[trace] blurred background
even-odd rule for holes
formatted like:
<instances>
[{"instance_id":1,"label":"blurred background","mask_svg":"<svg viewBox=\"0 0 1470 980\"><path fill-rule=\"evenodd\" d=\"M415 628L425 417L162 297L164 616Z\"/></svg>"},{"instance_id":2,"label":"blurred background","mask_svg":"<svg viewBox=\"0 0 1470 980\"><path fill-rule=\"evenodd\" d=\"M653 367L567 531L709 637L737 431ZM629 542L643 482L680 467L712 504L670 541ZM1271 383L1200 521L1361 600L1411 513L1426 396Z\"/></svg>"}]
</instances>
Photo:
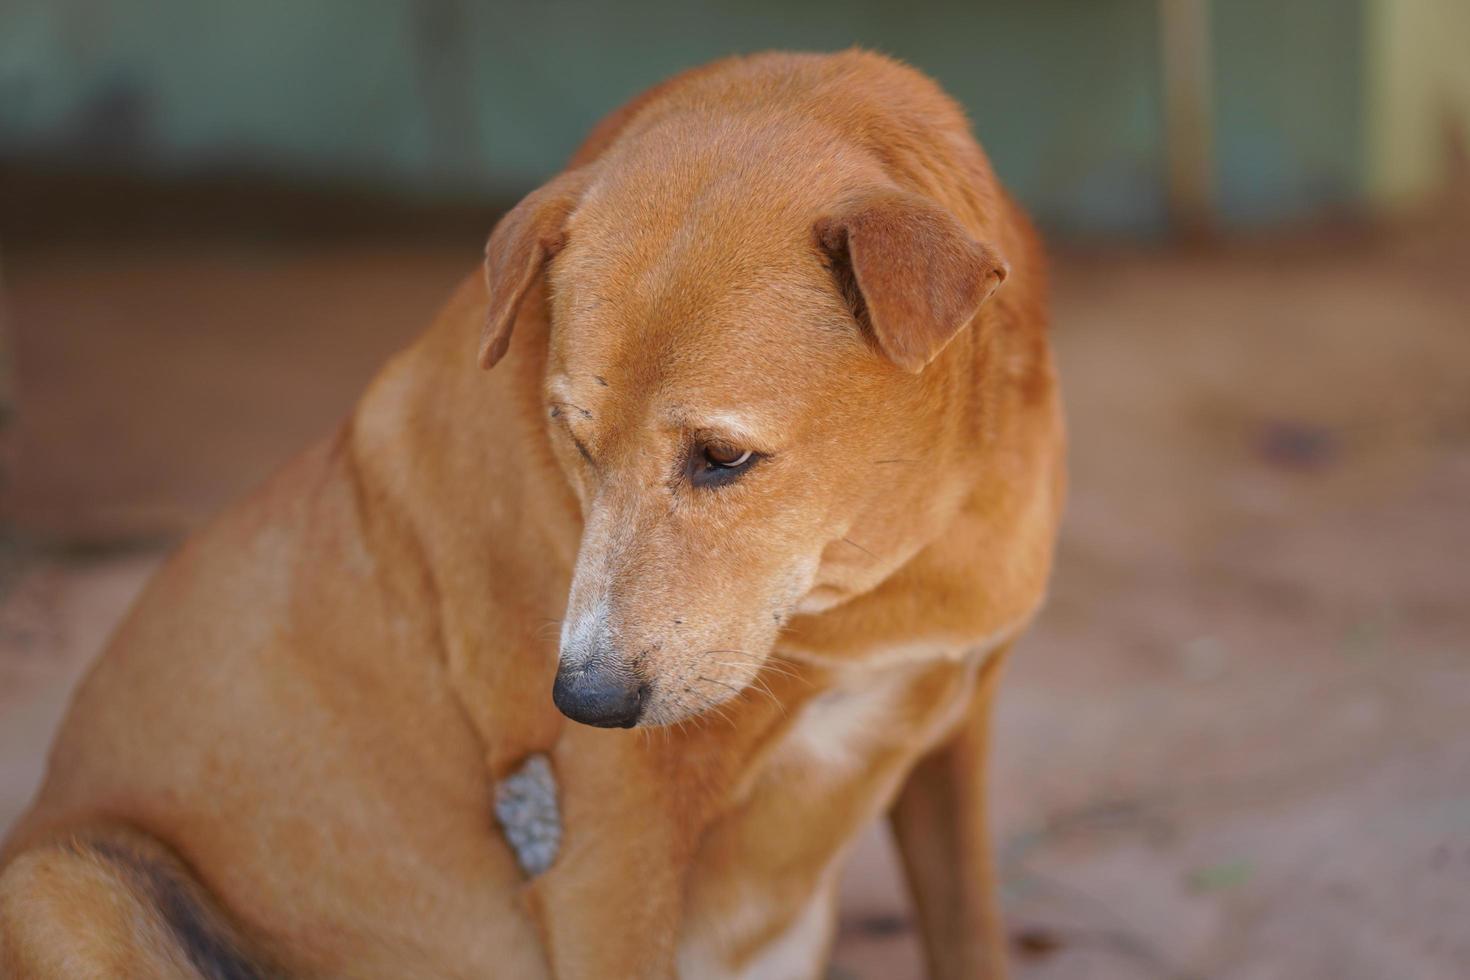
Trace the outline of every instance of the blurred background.
<instances>
[{"instance_id":1,"label":"blurred background","mask_svg":"<svg viewBox=\"0 0 1470 980\"><path fill-rule=\"evenodd\" d=\"M1470 355L1470 8L1464 0L990 0L656 2L376 0L217 4L172 0L3 0L0 16L0 831L25 805L71 685L161 558L185 533L340 419L379 362L422 328L456 281L472 270L496 216L557 169L599 116L666 75L724 54L774 47L875 47L928 71L965 105L1001 176L1041 222L1054 251L1054 332L1072 427L1073 492L1050 607L1017 653L999 705L994 802L1018 978L1455 978L1470 976ZM912 922L884 835L865 839L846 878L834 977L917 977Z\"/></svg>"}]
</instances>

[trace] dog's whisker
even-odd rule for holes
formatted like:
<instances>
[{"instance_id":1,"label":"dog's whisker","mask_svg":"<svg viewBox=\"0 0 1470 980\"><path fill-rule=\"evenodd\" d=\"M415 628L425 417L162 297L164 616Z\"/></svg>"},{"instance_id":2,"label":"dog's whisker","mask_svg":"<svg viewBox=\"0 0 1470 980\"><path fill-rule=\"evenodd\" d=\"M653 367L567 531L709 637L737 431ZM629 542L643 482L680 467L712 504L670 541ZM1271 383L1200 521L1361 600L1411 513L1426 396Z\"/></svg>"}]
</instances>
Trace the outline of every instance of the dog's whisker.
<instances>
[{"instance_id":1,"label":"dog's whisker","mask_svg":"<svg viewBox=\"0 0 1470 980\"><path fill-rule=\"evenodd\" d=\"M713 715L721 719L732 727L734 727L734 721L721 706L720 703L709 697L701 694L700 699L703 703L701 713L706 716Z\"/></svg>"},{"instance_id":2,"label":"dog's whisker","mask_svg":"<svg viewBox=\"0 0 1470 980\"><path fill-rule=\"evenodd\" d=\"M807 680L790 667L781 665L767 664L764 669L778 677L795 680Z\"/></svg>"},{"instance_id":3,"label":"dog's whisker","mask_svg":"<svg viewBox=\"0 0 1470 980\"><path fill-rule=\"evenodd\" d=\"M731 691L737 695L743 693L744 689L720 680L703 675L698 675L698 680L717 685Z\"/></svg>"},{"instance_id":4,"label":"dog's whisker","mask_svg":"<svg viewBox=\"0 0 1470 980\"><path fill-rule=\"evenodd\" d=\"M764 681L757 675L746 688L737 689L730 685L711 678L702 678L736 691L742 695L748 690L752 690L768 699L774 705L785 715L786 706Z\"/></svg>"},{"instance_id":5,"label":"dog's whisker","mask_svg":"<svg viewBox=\"0 0 1470 980\"><path fill-rule=\"evenodd\" d=\"M782 704L768 683L758 675L752 681L753 686L758 690L767 695L774 702L778 704Z\"/></svg>"},{"instance_id":6,"label":"dog's whisker","mask_svg":"<svg viewBox=\"0 0 1470 980\"><path fill-rule=\"evenodd\" d=\"M705 651L702 655L706 657L715 656L733 656L745 659L738 666L751 666L758 668L762 668L770 663L771 657L767 655L758 655L741 649L714 649ZM725 666L737 666L726 662Z\"/></svg>"},{"instance_id":7,"label":"dog's whisker","mask_svg":"<svg viewBox=\"0 0 1470 980\"><path fill-rule=\"evenodd\" d=\"M743 662L711 661L718 665L738 669L754 666L758 668L755 676L759 677L760 672L769 671L779 676L796 680L807 681L807 679L798 673L793 666L785 662L777 662L772 659L768 659L758 662L754 660Z\"/></svg>"},{"instance_id":8,"label":"dog's whisker","mask_svg":"<svg viewBox=\"0 0 1470 980\"><path fill-rule=\"evenodd\" d=\"M773 652L766 662L766 666L779 675L799 682L809 687L813 685L812 679L800 664Z\"/></svg>"},{"instance_id":9,"label":"dog's whisker","mask_svg":"<svg viewBox=\"0 0 1470 980\"><path fill-rule=\"evenodd\" d=\"M762 679L761 674L765 670L764 666L761 671L757 671L750 679L749 683L761 685L767 692L771 690L768 683ZM796 680L806 680L803 678L798 678L796 674L779 668L771 668L771 673L784 678ZM718 665L733 668L741 668L747 665L717 661L713 661Z\"/></svg>"},{"instance_id":10,"label":"dog's whisker","mask_svg":"<svg viewBox=\"0 0 1470 980\"><path fill-rule=\"evenodd\" d=\"M735 663L723 661L710 661L715 665L743 671L753 665L746 663ZM759 676L759 668L751 674L751 680Z\"/></svg>"},{"instance_id":11,"label":"dog's whisker","mask_svg":"<svg viewBox=\"0 0 1470 980\"><path fill-rule=\"evenodd\" d=\"M717 685L730 691L737 697L743 696L746 692L752 690L768 698L780 708L781 704L769 687L762 684L754 683L745 687L738 687L718 679L700 675L699 680Z\"/></svg>"}]
</instances>

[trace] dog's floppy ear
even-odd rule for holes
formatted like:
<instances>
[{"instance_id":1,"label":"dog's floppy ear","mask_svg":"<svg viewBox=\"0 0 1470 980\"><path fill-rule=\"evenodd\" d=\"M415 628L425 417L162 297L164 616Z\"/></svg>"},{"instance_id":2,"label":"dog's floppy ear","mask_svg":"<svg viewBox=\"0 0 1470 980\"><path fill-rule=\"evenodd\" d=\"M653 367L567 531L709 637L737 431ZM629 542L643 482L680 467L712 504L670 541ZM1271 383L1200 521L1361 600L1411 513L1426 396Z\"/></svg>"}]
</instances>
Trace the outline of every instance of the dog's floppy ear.
<instances>
[{"instance_id":1,"label":"dog's floppy ear","mask_svg":"<svg viewBox=\"0 0 1470 980\"><path fill-rule=\"evenodd\" d=\"M585 170L574 170L563 174L527 196L500 220L492 232L486 245L484 266L489 298L489 305L479 347L479 364L486 369L494 366L505 354L520 305L547 262L565 243L564 225L587 183Z\"/></svg>"},{"instance_id":2,"label":"dog's floppy ear","mask_svg":"<svg viewBox=\"0 0 1470 980\"><path fill-rule=\"evenodd\" d=\"M912 373L919 373L975 315L982 303L1008 275L1008 264L989 247L975 241L949 212L921 196L883 188L853 198L816 222L815 233L819 247L829 256L845 298L859 323L870 330L882 352L896 365Z\"/></svg>"}]
</instances>

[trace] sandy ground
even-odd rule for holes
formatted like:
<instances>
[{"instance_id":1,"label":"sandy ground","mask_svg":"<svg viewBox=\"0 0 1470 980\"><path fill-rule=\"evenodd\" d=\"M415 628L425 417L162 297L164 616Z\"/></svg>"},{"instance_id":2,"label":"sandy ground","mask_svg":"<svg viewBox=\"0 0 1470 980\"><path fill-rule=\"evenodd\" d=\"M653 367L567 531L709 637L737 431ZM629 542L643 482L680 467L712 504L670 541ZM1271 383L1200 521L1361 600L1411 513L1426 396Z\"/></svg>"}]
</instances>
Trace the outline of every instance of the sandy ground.
<instances>
[{"instance_id":1,"label":"sandy ground","mask_svg":"<svg viewBox=\"0 0 1470 980\"><path fill-rule=\"evenodd\" d=\"M1057 262L1056 335L1073 434L1073 495L1050 607L1016 656L1000 702L994 802L1018 977L1426 980L1470 976L1470 275L1466 238L1442 229L1388 236L1324 238L1197 253L1078 255ZM332 424L381 358L416 330L476 254L463 247L273 246L221 243L33 250L7 257L5 271L19 413L6 434L5 532L0 578L0 829L25 805L68 690L171 541ZM876 831L860 846L846 880L834 977L900 978L920 975L910 919L886 839Z\"/></svg>"}]
</instances>

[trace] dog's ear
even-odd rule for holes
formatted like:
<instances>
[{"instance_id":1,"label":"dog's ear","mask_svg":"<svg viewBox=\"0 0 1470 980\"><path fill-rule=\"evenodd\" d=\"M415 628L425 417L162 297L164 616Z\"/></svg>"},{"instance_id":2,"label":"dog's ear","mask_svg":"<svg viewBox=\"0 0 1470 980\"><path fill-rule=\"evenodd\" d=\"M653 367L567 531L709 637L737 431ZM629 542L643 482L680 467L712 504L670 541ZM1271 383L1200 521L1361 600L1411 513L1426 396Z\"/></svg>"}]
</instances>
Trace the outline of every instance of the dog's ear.
<instances>
[{"instance_id":1,"label":"dog's ear","mask_svg":"<svg viewBox=\"0 0 1470 980\"><path fill-rule=\"evenodd\" d=\"M819 247L827 254L845 298L858 322L871 332L882 352L896 365L912 373L919 373L976 314L984 300L1002 283L1010 271L1006 262L989 247L975 241L949 212L919 195L884 189L858 196L818 220L814 229Z\"/></svg>"},{"instance_id":2,"label":"dog's ear","mask_svg":"<svg viewBox=\"0 0 1470 980\"><path fill-rule=\"evenodd\" d=\"M586 185L587 176L584 170L574 170L563 174L527 196L502 218L491 233L486 246L484 267L489 298L489 305L479 347L479 363L485 370L493 366L505 355L520 305L547 262L565 244L565 224Z\"/></svg>"}]
</instances>

